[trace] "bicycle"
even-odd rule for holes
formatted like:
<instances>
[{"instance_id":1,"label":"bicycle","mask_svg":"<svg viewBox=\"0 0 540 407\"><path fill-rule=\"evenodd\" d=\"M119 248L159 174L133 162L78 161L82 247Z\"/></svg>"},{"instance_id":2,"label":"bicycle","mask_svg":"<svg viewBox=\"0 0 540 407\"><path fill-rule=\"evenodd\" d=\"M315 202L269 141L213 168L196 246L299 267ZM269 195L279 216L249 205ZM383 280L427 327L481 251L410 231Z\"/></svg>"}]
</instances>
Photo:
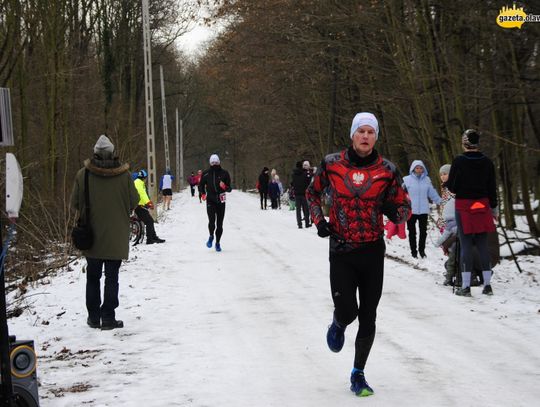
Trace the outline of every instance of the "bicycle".
<instances>
[{"instance_id":1,"label":"bicycle","mask_svg":"<svg viewBox=\"0 0 540 407\"><path fill-rule=\"evenodd\" d=\"M144 241L145 233L145 226L143 222L139 219L134 212L130 218L130 236L129 240L133 243L133 247L134 246Z\"/></svg>"}]
</instances>

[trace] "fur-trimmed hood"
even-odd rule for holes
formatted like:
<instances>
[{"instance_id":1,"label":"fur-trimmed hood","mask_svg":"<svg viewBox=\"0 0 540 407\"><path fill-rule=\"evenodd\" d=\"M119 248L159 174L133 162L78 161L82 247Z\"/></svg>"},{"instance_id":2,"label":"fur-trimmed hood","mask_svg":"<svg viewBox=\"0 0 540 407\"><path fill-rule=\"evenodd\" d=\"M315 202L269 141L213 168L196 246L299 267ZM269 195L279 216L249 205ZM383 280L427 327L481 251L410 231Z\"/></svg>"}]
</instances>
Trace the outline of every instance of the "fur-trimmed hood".
<instances>
[{"instance_id":1,"label":"fur-trimmed hood","mask_svg":"<svg viewBox=\"0 0 540 407\"><path fill-rule=\"evenodd\" d=\"M84 161L84 167L94 174L101 176L110 177L119 175L129 170L129 163L122 164L117 160L104 160L88 159Z\"/></svg>"}]
</instances>

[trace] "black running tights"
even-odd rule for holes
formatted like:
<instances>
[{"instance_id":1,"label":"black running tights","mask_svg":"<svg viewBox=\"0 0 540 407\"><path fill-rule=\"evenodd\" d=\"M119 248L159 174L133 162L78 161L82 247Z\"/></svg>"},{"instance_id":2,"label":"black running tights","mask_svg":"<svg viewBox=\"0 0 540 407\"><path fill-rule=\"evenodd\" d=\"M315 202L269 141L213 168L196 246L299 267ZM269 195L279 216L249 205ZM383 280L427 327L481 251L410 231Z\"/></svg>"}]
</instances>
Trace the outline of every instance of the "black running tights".
<instances>
[{"instance_id":1,"label":"black running tights","mask_svg":"<svg viewBox=\"0 0 540 407\"><path fill-rule=\"evenodd\" d=\"M207 213L209 221L208 226L210 236L214 236L214 230L216 233L216 243L219 243L223 232L223 223L225 212L225 203L218 203L220 204L212 203L207 201Z\"/></svg>"},{"instance_id":2,"label":"black running tights","mask_svg":"<svg viewBox=\"0 0 540 407\"><path fill-rule=\"evenodd\" d=\"M374 338L376 326L376 311L382 293L384 270L384 264L385 244L383 239L368 243L352 252L332 254L330 256L330 274L331 292L334 305L334 317L342 326L349 325L358 317L359 325L355 343L355 355L354 368L363 369L368 357ZM357 299L357 292L360 300L359 306Z\"/></svg>"}]
</instances>

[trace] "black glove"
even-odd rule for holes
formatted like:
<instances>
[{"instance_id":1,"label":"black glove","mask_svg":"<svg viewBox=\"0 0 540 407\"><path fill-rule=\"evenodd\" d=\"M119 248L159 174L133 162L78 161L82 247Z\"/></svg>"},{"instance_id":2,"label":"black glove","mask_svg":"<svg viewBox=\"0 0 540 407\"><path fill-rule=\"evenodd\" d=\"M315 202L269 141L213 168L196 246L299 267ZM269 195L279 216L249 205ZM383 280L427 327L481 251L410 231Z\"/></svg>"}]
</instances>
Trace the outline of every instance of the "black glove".
<instances>
[{"instance_id":1,"label":"black glove","mask_svg":"<svg viewBox=\"0 0 540 407\"><path fill-rule=\"evenodd\" d=\"M397 214L397 205L391 202L386 201L382 204L381 208L382 212L385 216L391 220L396 218Z\"/></svg>"},{"instance_id":2,"label":"black glove","mask_svg":"<svg viewBox=\"0 0 540 407\"><path fill-rule=\"evenodd\" d=\"M317 233L319 237L324 238L329 236L332 234L332 230L330 224L325 220L323 220L317 224Z\"/></svg>"}]
</instances>

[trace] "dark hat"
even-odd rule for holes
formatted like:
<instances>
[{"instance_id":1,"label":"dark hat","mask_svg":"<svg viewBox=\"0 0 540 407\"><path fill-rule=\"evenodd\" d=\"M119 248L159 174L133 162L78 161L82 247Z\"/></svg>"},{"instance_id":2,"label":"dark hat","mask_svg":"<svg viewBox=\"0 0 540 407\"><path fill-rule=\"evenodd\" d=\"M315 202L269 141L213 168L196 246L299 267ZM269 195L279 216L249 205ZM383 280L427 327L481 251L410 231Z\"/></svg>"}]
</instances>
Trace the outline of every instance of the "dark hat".
<instances>
[{"instance_id":1,"label":"dark hat","mask_svg":"<svg viewBox=\"0 0 540 407\"><path fill-rule=\"evenodd\" d=\"M465 130L462 136L462 143L465 148L472 149L477 149L479 146L480 134L474 129L469 129Z\"/></svg>"}]
</instances>

